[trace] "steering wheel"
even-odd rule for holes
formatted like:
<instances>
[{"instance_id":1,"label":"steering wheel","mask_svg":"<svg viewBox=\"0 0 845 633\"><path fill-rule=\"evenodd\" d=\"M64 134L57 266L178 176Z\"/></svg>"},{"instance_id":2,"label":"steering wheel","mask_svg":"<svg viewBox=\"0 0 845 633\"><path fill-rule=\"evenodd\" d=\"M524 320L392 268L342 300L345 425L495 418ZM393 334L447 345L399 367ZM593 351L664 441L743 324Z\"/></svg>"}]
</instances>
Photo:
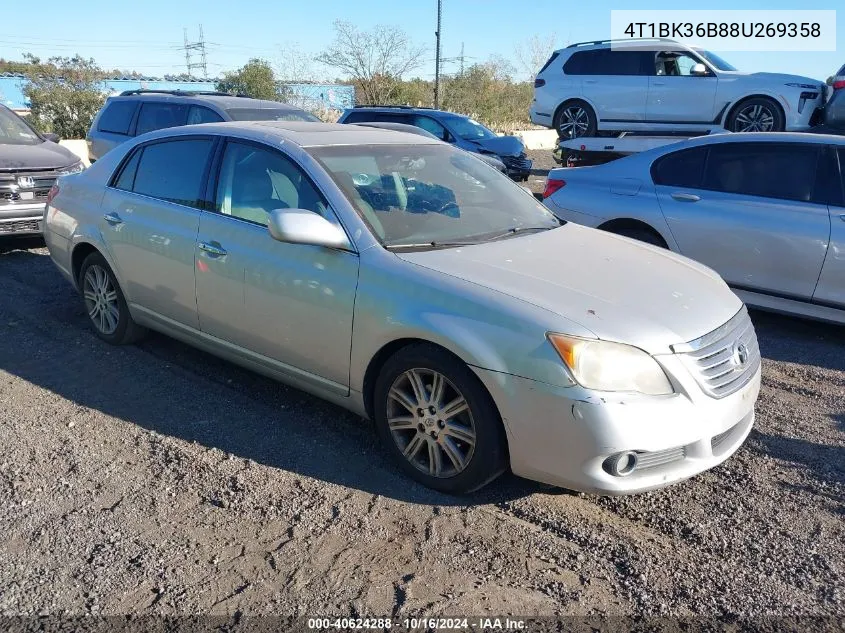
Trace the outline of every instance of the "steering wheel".
<instances>
[{"instance_id":1,"label":"steering wheel","mask_svg":"<svg viewBox=\"0 0 845 633\"><path fill-rule=\"evenodd\" d=\"M360 173L353 176L353 183L357 186L367 186L371 184L373 180L368 174Z\"/></svg>"},{"instance_id":2,"label":"steering wheel","mask_svg":"<svg viewBox=\"0 0 845 633\"><path fill-rule=\"evenodd\" d=\"M441 214L451 217L455 218L460 217L460 209L456 202L450 201L440 207L436 213Z\"/></svg>"}]
</instances>

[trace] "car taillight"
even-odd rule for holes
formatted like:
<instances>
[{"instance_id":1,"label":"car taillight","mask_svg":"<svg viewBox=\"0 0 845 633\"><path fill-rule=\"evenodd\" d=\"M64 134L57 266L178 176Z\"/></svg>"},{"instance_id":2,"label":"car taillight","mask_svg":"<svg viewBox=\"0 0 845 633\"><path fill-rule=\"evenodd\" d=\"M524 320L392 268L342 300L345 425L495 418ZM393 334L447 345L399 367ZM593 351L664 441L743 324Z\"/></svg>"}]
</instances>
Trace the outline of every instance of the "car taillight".
<instances>
[{"instance_id":1,"label":"car taillight","mask_svg":"<svg viewBox=\"0 0 845 633\"><path fill-rule=\"evenodd\" d=\"M841 78L843 79L838 79L834 80L832 86L834 90L843 89L845 89L845 78Z\"/></svg>"},{"instance_id":2,"label":"car taillight","mask_svg":"<svg viewBox=\"0 0 845 633\"><path fill-rule=\"evenodd\" d=\"M60 190L58 184L59 183L54 183L48 193L46 201L46 204L49 205L51 204L53 200L58 194Z\"/></svg>"},{"instance_id":3,"label":"car taillight","mask_svg":"<svg viewBox=\"0 0 845 633\"><path fill-rule=\"evenodd\" d=\"M534 87L536 88L541 87L545 85L545 80L540 78L536 78L534 82Z\"/></svg>"},{"instance_id":4,"label":"car taillight","mask_svg":"<svg viewBox=\"0 0 845 633\"><path fill-rule=\"evenodd\" d=\"M561 179L554 179L548 178L545 187L543 194L543 198L545 199L551 196L557 191L562 188L566 185L565 181Z\"/></svg>"}]
</instances>

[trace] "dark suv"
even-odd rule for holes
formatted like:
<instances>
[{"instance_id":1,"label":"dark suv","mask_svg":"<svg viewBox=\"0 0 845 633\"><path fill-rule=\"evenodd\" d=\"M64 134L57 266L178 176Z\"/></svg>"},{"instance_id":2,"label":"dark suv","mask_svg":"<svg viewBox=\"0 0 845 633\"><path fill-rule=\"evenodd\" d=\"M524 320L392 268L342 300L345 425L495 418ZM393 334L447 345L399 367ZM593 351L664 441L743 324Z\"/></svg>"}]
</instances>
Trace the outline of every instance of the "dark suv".
<instances>
[{"instance_id":1,"label":"dark suv","mask_svg":"<svg viewBox=\"0 0 845 633\"><path fill-rule=\"evenodd\" d=\"M508 175L515 180L527 180L533 162L526 157L524 145L520 139L512 136L499 136L485 126L466 116L450 112L426 108L415 108L407 106L357 106L344 112L338 122L347 123L390 122L411 125L424 129L443 141L453 144L462 149L479 154L497 156L504 164Z\"/></svg>"},{"instance_id":2,"label":"dark suv","mask_svg":"<svg viewBox=\"0 0 845 633\"><path fill-rule=\"evenodd\" d=\"M89 158L92 163L111 149L133 137L158 129L194 124L239 120L283 120L320 121L317 117L301 109L280 102L235 96L224 93L148 90L132 90L110 97L94 119L87 136Z\"/></svg>"},{"instance_id":3,"label":"dark suv","mask_svg":"<svg viewBox=\"0 0 845 633\"><path fill-rule=\"evenodd\" d=\"M80 159L66 148L57 144L58 138L55 134L40 134L32 128L20 117L4 106L0 105L0 237L38 235L42 233L45 206L50 189L59 176L82 171L84 167Z\"/></svg>"}]
</instances>

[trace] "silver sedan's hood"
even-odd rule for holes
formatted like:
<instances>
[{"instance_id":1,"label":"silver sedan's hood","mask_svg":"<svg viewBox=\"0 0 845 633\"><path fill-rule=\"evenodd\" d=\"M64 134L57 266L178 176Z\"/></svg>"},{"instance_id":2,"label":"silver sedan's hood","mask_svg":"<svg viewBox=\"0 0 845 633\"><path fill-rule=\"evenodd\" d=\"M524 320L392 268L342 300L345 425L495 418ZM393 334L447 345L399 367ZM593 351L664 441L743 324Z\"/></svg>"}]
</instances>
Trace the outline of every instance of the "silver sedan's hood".
<instances>
[{"instance_id":1,"label":"silver sedan's hood","mask_svg":"<svg viewBox=\"0 0 845 633\"><path fill-rule=\"evenodd\" d=\"M670 345L695 339L728 321L741 307L741 302L714 271L669 251L645 245L601 231L569 223L559 229L472 246L429 251L397 253L403 260L463 279L544 308L586 327L600 338L634 345L654 354L669 352Z\"/></svg>"}]
</instances>

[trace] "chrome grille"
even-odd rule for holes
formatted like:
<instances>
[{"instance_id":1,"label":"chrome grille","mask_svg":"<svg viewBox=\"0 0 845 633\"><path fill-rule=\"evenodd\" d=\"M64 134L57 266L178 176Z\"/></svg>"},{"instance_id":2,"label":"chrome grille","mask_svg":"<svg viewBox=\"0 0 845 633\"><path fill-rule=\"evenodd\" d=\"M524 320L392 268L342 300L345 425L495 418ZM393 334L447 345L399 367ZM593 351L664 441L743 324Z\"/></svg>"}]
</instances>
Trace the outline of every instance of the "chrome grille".
<instances>
[{"instance_id":1,"label":"chrome grille","mask_svg":"<svg viewBox=\"0 0 845 633\"><path fill-rule=\"evenodd\" d=\"M518 169L527 170L531 168L532 162L524 153L519 156L500 156L501 159L508 169Z\"/></svg>"},{"instance_id":2,"label":"chrome grille","mask_svg":"<svg viewBox=\"0 0 845 633\"><path fill-rule=\"evenodd\" d=\"M760 352L755 332L745 306L729 321L715 330L693 341L671 347L683 360L705 393L715 398L725 397L737 391L752 379L761 362Z\"/></svg>"},{"instance_id":3,"label":"chrome grille","mask_svg":"<svg viewBox=\"0 0 845 633\"><path fill-rule=\"evenodd\" d=\"M8 221L0 222L0 235L5 234L32 233L40 233L41 231L38 220L16 220L14 221Z\"/></svg>"},{"instance_id":4,"label":"chrome grille","mask_svg":"<svg viewBox=\"0 0 845 633\"><path fill-rule=\"evenodd\" d=\"M649 452L637 452L637 464L635 470L640 471L659 467L676 461L683 460L686 456L686 448L682 446L659 451Z\"/></svg>"},{"instance_id":5,"label":"chrome grille","mask_svg":"<svg viewBox=\"0 0 845 633\"><path fill-rule=\"evenodd\" d=\"M56 171L52 170L25 170L0 172L0 205L30 204L34 202L45 201L50 190L59 175ZM23 187L18 180L22 177L32 180L32 186ZM30 191L32 196L26 195Z\"/></svg>"}]
</instances>

